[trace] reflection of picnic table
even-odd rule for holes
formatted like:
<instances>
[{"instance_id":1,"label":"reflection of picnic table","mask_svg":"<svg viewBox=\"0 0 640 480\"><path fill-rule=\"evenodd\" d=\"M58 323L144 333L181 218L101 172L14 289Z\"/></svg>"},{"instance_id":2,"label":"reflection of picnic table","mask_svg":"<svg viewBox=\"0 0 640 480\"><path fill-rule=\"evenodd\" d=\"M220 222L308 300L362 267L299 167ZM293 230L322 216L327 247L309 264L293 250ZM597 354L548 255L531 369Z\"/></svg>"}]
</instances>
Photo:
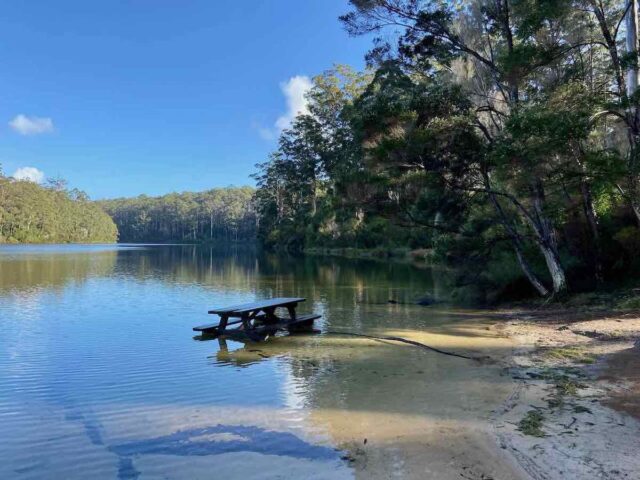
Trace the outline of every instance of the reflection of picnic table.
<instances>
[{"instance_id":1,"label":"reflection of picnic table","mask_svg":"<svg viewBox=\"0 0 640 480\"><path fill-rule=\"evenodd\" d=\"M221 336L236 338L247 338L251 340L260 340L281 330L286 330L290 332L307 331L312 329L313 321L321 316L316 314L296 315L296 307L300 302L304 302L305 298L275 298L261 301L212 309L207 313L219 315L220 319L219 323L194 327L193 330L200 332L204 335ZM278 308L287 310L288 317L278 316L276 312ZM233 325L239 325L235 328L227 328Z\"/></svg>"}]
</instances>

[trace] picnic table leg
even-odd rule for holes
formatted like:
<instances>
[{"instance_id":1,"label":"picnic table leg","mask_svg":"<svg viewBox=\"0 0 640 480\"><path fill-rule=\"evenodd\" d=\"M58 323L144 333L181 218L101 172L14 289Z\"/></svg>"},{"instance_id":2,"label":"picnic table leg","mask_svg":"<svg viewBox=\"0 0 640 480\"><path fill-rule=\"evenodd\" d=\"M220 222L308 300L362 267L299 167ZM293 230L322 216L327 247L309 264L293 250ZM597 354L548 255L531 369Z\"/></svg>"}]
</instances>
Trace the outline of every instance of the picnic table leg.
<instances>
[{"instance_id":1,"label":"picnic table leg","mask_svg":"<svg viewBox=\"0 0 640 480\"><path fill-rule=\"evenodd\" d=\"M247 337L253 341L257 341L264 340L265 337L256 331L256 324L252 325L251 321L255 319L257 311L250 314L242 314L241 321L242 319L243 329Z\"/></svg>"},{"instance_id":2,"label":"picnic table leg","mask_svg":"<svg viewBox=\"0 0 640 480\"><path fill-rule=\"evenodd\" d=\"M293 304L291 305L287 305L286 309L287 308L291 322L296 320L296 311L295 311L297 304Z\"/></svg>"},{"instance_id":3,"label":"picnic table leg","mask_svg":"<svg viewBox=\"0 0 640 480\"><path fill-rule=\"evenodd\" d=\"M279 317L275 314L275 307L271 308L265 308L264 310L266 317L267 323L275 323L279 321Z\"/></svg>"},{"instance_id":4,"label":"picnic table leg","mask_svg":"<svg viewBox=\"0 0 640 480\"><path fill-rule=\"evenodd\" d=\"M246 333L247 332L248 332L253 329L253 328L250 322L250 315L248 314L242 314L241 319L243 327Z\"/></svg>"},{"instance_id":5,"label":"picnic table leg","mask_svg":"<svg viewBox=\"0 0 640 480\"><path fill-rule=\"evenodd\" d=\"M225 315L220 315L221 320L220 321L218 327L218 333L223 335L225 331L227 326L229 316Z\"/></svg>"}]
</instances>

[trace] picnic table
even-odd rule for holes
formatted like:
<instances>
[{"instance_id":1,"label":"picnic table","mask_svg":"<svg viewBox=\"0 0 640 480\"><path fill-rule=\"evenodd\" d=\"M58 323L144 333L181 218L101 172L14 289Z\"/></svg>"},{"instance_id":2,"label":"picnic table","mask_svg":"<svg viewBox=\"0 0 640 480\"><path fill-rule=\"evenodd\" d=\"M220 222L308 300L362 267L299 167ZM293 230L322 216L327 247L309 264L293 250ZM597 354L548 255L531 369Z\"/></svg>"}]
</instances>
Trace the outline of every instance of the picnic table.
<instances>
[{"instance_id":1,"label":"picnic table","mask_svg":"<svg viewBox=\"0 0 640 480\"><path fill-rule=\"evenodd\" d=\"M287 330L291 332L310 330L315 319L320 318L320 315L314 314L297 315L296 310L299 303L304 302L306 298L293 297L275 298L237 305L215 308L208 311L209 314L217 314L221 320L216 324L203 325L192 328L196 331L200 332L204 335L227 336L238 338L245 337L251 340L261 340L280 330ZM288 311L288 317L279 316L276 312L278 308ZM227 328L233 325L238 325L238 328Z\"/></svg>"}]
</instances>

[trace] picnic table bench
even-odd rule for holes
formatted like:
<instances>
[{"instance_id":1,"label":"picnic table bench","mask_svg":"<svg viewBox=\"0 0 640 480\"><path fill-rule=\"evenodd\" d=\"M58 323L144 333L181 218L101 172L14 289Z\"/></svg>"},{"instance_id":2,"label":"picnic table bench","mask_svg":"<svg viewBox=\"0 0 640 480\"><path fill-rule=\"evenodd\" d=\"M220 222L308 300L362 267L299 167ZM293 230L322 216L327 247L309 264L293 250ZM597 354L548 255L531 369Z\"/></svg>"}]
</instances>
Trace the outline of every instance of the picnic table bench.
<instances>
[{"instance_id":1,"label":"picnic table bench","mask_svg":"<svg viewBox=\"0 0 640 480\"><path fill-rule=\"evenodd\" d=\"M315 314L297 315L296 310L299 303L304 302L305 298L291 297L275 298L236 305L211 309L207 313L219 315L220 321L216 324L203 325L192 328L195 331L200 332L204 335L223 336L239 338L247 337L251 340L260 340L280 330L287 330L291 332L310 330L315 319L320 318L320 315ZM276 314L277 308L286 309L289 317L281 317ZM232 325L240 325L236 328L227 328Z\"/></svg>"}]
</instances>

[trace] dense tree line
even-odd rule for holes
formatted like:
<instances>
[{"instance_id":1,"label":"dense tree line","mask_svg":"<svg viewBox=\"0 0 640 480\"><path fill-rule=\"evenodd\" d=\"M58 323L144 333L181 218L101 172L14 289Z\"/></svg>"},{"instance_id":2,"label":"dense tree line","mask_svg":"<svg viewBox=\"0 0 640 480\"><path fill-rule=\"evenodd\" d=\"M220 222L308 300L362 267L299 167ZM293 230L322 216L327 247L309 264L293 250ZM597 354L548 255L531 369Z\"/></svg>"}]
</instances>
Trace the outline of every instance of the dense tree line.
<instances>
[{"instance_id":1,"label":"dense tree line","mask_svg":"<svg viewBox=\"0 0 640 480\"><path fill-rule=\"evenodd\" d=\"M151 197L143 195L133 198L123 198L100 201L100 205L113 219L117 225L121 242L192 242L219 240L230 241L243 241L255 239L256 219L252 202L254 191L251 187L227 188L218 188L198 193L173 193L158 197Z\"/></svg>"},{"instance_id":2,"label":"dense tree line","mask_svg":"<svg viewBox=\"0 0 640 480\"><path fill-rule=\"evenodd\" d=\"M0 171L0 243L108 243L117 241L117 228L109 216L98 206L89 200L85 193L75 189L67 190L65 182L58 180L51 180L44 186L28 181L21 181L3 176Z\"/></svg>"},{"instance_id":3,"label":"dense tree line","mask_svg":"<svg viewBox=\"0 0 640 480\"><path fill-rule=\"evenodd\" d=\"M309 114L299 116L280 137L278 149L258 168L256 197L260 240L267 245L292 249L321 246L429 248L434 258L459 268L461 282L473 283L488 291L521 284L544 296L601 285L603 281L623 278L634 268L640 245L640 98L638 87L637 1L609 0L350 0L352 10L340 19L352 35L378 34L366 59L371 68L362 74L340 66L316 77L309 98Z\"/></svg>"}]
</instances>

